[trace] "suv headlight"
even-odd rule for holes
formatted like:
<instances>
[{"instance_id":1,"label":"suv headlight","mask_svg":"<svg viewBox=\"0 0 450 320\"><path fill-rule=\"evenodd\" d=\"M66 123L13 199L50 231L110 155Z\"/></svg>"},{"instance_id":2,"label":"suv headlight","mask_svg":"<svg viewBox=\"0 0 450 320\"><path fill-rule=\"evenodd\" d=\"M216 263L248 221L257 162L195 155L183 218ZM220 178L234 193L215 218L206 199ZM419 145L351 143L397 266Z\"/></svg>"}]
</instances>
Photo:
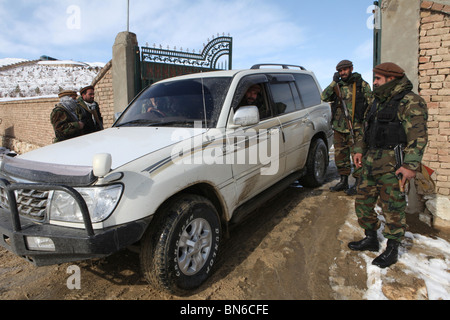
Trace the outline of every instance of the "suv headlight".
<instances>
[{"instance_id":1,"label":"suv headlight","mask_svg":"<svg viewBox=\"0 0 450 320\"><path fill-rule=\"evenodd\" d=\"M92 223L100 222L108 218L115 208L121 196L124 187L120 184L102 187L80 188L75 188L81 195L84 199L89 210ZM78 222L82 223L83 219L80 208L74 198L64 191L54 191L53 195L51 199L49 214L51 220L55 220L69 222Z\"/></svg>"}]
</instances>

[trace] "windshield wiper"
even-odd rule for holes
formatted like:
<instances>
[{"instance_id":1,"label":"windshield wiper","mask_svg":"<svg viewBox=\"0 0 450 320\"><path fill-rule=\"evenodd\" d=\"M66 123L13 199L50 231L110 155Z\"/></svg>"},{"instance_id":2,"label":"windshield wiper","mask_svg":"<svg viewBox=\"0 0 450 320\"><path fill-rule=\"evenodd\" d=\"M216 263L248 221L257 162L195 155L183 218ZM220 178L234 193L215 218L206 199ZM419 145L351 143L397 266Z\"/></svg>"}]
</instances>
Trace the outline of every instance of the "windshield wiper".
<instances>
[{"instance_id":1,"label":"windshield wiper","mask_svg":"<svg viewBox=\"0 0 450 320\"><path fill-rule=\"evenodd\" d=\"M169 126L178 124L185 125L193 126L193 122L192 121L180 120L174 120L172 121L165 121L152 123L151 126Z\"/></svg>"},{"instance_id":2,"label":"windshield wiper","mask_svg":"<svg viewBox=\"0 0 450 320\"><path fill-rule=\"evenodd\" d=\"M162 126L160 127L165 126L180 125L183 127L193 127L194 125L194 121L190 120L182 119L167 121L157 121L145 119L136 119L124 123L120 123L114 127L131 126L137 126L142 125L155 127Z\"/></svg>"},{"instance_id":3,"label":"windshield wiper","mask_svg":"<svg viewBox=\"0 0 450 320\"><path fill-rule=\"evenodd\" d=\"M115 126L118 127L129 125L153 125L158 123L153 120L141 119L136 119L123 123L121 123L117 125Z\"/></svg>"}]
</instances>

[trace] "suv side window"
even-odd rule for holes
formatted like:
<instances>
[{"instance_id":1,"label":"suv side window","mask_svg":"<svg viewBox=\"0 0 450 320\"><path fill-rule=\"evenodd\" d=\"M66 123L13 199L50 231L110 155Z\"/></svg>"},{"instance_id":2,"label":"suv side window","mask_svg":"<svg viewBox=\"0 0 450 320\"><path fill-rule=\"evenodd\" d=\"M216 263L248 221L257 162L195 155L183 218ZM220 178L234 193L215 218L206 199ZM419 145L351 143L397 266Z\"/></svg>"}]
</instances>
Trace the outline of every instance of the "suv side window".
<instances>
[{"instance_id":1,"label":"suv side window","mask_svg":"<svg viewBox=\"0 0 450 320\"><path fill-rule=\"evenodd\" d=\"M300 93L300 97L302 104L304 108L308 108L315 105L319 105L321 102L321 96L319 90L315 81L311 75L305 74L294 74L298 88Z\"/></svg>"},{"instance_id":2,"label":"suv side window","mask_svg":"<svg viewBox=\"0 0 450 320\"><path fill-rule=\"evenodd\" d=\"M267 93L267 88L265 84L269 81L266 76L267 75L260 74L256 75L252 75L244 77L239 83L234 96L232 104L234 110L235 110L242 106L249 105L255 105L259 108L260 120L263 120L272 117L272 113L268 102ZM256 87L258 93L255 100L253 101L248 100L246 95Z\"/></svg>"},{"instance_id":3,"label":"suv side window","mask_svg":"<svg viewBox=\"0 0 450 320\"><path fill-rule=\"evenodd\" d=\"M292 112L301 109L301 103L297 88L296 88L293 76L291 75L283 75L281 76L274 76L270 84L270 89L274 103L275 112L278 114L283 114Z\"/></svg>"}]
</instances>

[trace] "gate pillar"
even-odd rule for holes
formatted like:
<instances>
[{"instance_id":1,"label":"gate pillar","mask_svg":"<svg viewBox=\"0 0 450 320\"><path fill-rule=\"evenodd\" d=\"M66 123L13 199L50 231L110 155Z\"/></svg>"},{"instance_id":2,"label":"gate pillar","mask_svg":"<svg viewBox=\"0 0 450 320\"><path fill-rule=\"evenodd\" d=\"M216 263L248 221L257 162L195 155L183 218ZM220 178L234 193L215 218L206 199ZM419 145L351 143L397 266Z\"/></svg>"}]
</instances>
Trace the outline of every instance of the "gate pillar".
<instances>
[{"instance_id":1,"label":"gate pillar","mask_svg":"<svg viewBox=\"0 0 450 320\"><path fill-rule=\"evenodd\" d=\"M136 64L136 48L138 48L138 43L136 34L129 32L122 32L117 35L113 46L112 63L112 72L114 99L114 113L123 111L131 100L134 98L137 86L135 74Z\"/></svg>"}]
</instances>

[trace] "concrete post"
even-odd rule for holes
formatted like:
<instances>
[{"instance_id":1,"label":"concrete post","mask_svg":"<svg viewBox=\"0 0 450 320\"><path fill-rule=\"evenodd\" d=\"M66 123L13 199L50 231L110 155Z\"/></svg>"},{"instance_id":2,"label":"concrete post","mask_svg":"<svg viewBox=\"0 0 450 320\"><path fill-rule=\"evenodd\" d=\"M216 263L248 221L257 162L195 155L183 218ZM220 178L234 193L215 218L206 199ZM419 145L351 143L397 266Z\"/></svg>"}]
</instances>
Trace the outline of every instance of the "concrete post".
<instances>
[{"instance_id":1,"label":"concrete post","mask_svg":"<svg viewBox=\"0 0 450 320\"><path fill-rule=\"evenodd\" d=\"M419 52L419 39L420 11L420 1L387 0L383 1L382 10L382 18L381 63L388 62L392 62L396 63L404 69L408 78L413 83L414 87L413 91L418 93L418 76L419 72L418 68Z\"/></svg>"},{"instance_id":2,"label":"concrete post","mask_svg":"<svg viewBox=\"0 0 450 320\"><path fill-rule=\"evenodd\" d=\"M112 63L113 93L114 91L114 113L120 112L124 110L130 101L134 98L136 90L135 89L135 79L136 53L135 51L138 43L136 34L129 32L122 32L117 35L113 46Z\"/></svg>"}]
</instances>

